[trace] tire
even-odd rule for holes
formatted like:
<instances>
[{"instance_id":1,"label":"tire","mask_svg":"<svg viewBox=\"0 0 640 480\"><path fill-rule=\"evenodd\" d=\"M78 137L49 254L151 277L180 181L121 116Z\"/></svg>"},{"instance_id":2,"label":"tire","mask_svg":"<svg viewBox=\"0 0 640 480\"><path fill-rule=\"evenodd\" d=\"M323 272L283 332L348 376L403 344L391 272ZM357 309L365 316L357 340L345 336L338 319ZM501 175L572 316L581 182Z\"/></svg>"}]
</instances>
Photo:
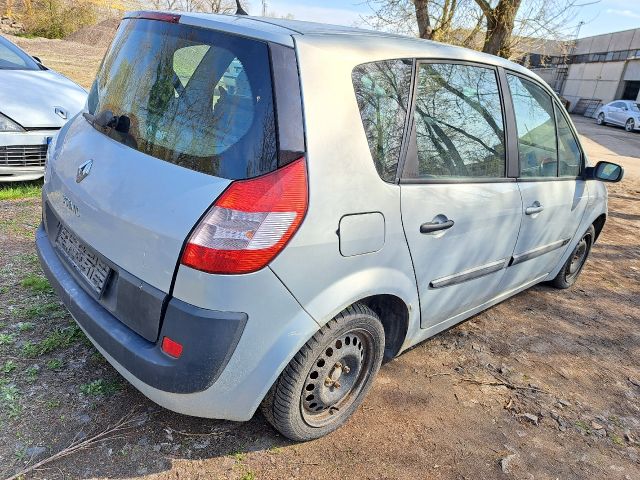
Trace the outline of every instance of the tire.
<instances>
[{"instance_id":1,"label":"tire","mask_svg":"<svg viewBox=\"0 0 640 480\"><path fill-rule=\"evenodd\" d=\"M595 122L599 125L606 125L604 113L600 113L597 118Z\"/></svg>"},{"instance_id":2,"label":"tire","mask_svg":"<svg viewBox=\"0 0 640 480\"><path fill-rule=\"evenodd\" d=\"M628 132L633 132L635 127L635 123L633 119L631 118L630 118L626 121L625 126L625 130Z\"/></svg>"},{"instance_id":3,"label":"tire","mask_svg":"<svg viewBox=\"0 0 640 480\"><path fill-rule=\"evenodd\" d=\"M305 344L290 362L271 388L261 405L262 413L272 426L287 438L296 441L307 441L321 437L337 429L345 423L362 402L370 388L383 360L385 339L383 326L378 316L364 304L357 303L349 307L326 324Z\"/></svg>"},{"instance_id":4,"label":"tire","mask_svg":"<svg viewBox=\"0 0 640 480\"><path fill-rule=\"evenodd\" d=\"M593 225L591 225L580 240L556 277L551 282L554 287L560 289L566 289L572 286L576 281L588 257L595 238L595 230Z\"/></svg>"}]
</instances>

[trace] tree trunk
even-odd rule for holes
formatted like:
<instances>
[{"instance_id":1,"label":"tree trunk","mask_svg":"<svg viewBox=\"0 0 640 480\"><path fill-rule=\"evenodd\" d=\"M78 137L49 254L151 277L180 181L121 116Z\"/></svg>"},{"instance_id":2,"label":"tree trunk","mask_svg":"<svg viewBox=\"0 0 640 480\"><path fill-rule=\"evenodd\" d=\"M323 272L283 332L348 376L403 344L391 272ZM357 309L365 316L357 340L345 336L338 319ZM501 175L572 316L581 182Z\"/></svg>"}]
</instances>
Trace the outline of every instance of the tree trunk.
<instances>
[{"instance_id":1,"label":"tree trunk","mask_svg":"<svg viewBox=\"0 0 640 480\"><path fill-rule=\"evenodd\" d=\"M483 52L508 58L511 52L511 37L514 27L515 19L522 0L500 0L494 9L490 7L486 0L476 0L485 15L487 24L487 29L483 48Z\"/></svg>"},{"instance_id":2,"label":"tree trunk","mask_svg":"<svg viewBox=\"0 0 640 480\"><path fill-rule=\"evenodd\" d=\"M433 29L431 25L428 10L428 4L429 0L414 0L414 4L416 13L416 16L419 33L419 37L423 39L431 39L433 34Z\"/></svg>"}]
</instances>

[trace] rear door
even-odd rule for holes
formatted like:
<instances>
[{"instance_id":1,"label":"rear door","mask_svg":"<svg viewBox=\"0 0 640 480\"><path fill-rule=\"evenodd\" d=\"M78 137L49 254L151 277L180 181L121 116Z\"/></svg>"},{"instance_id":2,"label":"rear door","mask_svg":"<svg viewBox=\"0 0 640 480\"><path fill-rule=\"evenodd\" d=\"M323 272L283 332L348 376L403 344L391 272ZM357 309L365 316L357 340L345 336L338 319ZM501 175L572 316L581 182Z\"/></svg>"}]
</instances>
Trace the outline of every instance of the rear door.
<instances>
[{"instance_id":1,"label":"rear door","mask_svg":"<svg viewBox=\"0 0 640 480\"><path fill-rule=\"evenodd\" d=\"M557 266L570 241L575 234L586 208L588 193L585 181L581 178L583 158L577 138L563 108L550 96L544 88L530 79L509 73L507 79L513 102L517 129L520 171L518 182L522 196L523 206L523 216L522 225L511 264L506 273L502 289L516 288L529 282L542 279Z\"/></svg>"},{"instance_id":2,"label":"rear door","mask_svg":"<svg viewBox=\"0 0 640 480\"><path fill-rule=\"evenodd\" d=\"M424 62L418 64L411 133L401 181L401 204L403 225L413 261L419 291L422 328L433 327L486 302L496 295L516 242L522 214L520 195L516 181L506 175L506 144L505 123L497 69L491 66L465 63Z\"/></svg>"}]
</instances>

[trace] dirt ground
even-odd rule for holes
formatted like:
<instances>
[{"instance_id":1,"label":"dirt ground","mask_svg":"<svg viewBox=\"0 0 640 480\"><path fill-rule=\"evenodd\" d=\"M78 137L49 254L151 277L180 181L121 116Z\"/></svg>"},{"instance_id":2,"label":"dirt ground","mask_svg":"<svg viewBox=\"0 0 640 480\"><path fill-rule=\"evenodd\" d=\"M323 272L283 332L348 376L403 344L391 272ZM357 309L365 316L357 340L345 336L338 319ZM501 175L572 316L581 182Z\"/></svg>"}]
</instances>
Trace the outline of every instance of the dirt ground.
<instances>
[{"instance_id":1,"label":"dirt ground","mask_svg":"<svg viewBox=\"0 0 640 480\"><path fill-rule=\"evenodd\" d=\"M640 136L612 127L596 127L590 119L575 118L592 161L606 159L622 163L628 172L624 182L610 187L610 217L576 286L562 292L540 284L423 343L383 367L365 403L346 426L328 437L303 444L293 444L273 431L259 413L248 423L196 419L175 414L153 404L130 386L100 356L73 323L41 275L33 244L40 215L39 198L0 201L0 479L74 445L91 439L126 417L122 427L26 476L30 478L159 478L283 479L387 478L468 479L488 478L583 479L587 478L640 479L640 142ZM82 60L83 71L72 76L88 86L95 64ZM60 58L58 68L66 64L75 73L74 59ZM36 39L28 47L39 48Z\"/></svg>"}]
</instances>

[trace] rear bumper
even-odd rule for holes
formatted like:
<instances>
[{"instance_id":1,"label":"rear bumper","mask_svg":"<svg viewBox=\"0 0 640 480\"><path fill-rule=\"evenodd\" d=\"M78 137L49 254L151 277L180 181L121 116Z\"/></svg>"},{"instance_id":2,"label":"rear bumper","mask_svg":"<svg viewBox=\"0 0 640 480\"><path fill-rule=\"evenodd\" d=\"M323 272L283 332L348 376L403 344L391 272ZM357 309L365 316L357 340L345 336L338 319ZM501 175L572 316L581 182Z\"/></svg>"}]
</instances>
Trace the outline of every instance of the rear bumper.
<instances>
[{"instance_id":1,"label":"rear bumper","mask_svg":"<svg viewBox=\"0 0 640 480\"><path fill-rule=\"evenodd\" d=\"M82 288L58 256L42 225L36 234L36 245L41 264L45 274L63 302L79 325L96 345L140 381L156 389L166 392L184 394L206 390L214 383L227 364L239 341L247 321L246 313L224 312L202 309L173 298L168 304L159 338L167 336L183 345L183 353L177 360L163 353L160 347L161 341L151 342L136 333L116 318Z\"/></svg>"},{"instance_id":2,"label":"rear bumper","mask_svg":"<svg viewBox=\"0 0 640 480\"><path fill-rule=\"evenodd\" d=\"M44 154L39 157L32 152L27 152L22 161L14 155L6 155L2 150L6 148L11 148L14 153L16 147L34 147L47 145L49 139L57 134L58 130L41 130L26 132L4 132L0 133L0 182L29 181L41 178L44 174Z\"/></svg>"},{"instance_id":3,"label":"rear bumper","mask_svg":"<svg viewBox=\"0 0 640 480\"><path fill-rule=\"evenodd\" d=\"M249 420L280 373L307 340L317 332L319 325L298 303L269 268L247 275L225 276L203 274L182 266L175 282L178 289L206 298L209 303L202 303L176 294L169 304L159 337L166 335L184 343L183 357L193 344L206 344L207 348L200 350L201 357L189 365L176 366L176 361L158 351L156 344L147 341L120 322L83 290L59 259L44 229L40 226L36 235L37 250L46 275L77 322L95 346L120 374L152 401L170 410L193 416L241 421ZM190 322L183 315L184 310L201 312L199 319ZM239 340L232 333L225 333L233 323L239 330L242 317L246 322L241 333L235 330ZM207 362L218 363L208 378L204 373L203 366ZM204 390L196 391L195 386L206 377L212 384ZM243 310L247 315L216 312L214 307L228 311ZM182 385L183 393L176 392L178 385ZM193 307L194 302L209 308ZM190 335L186 341L181 335ZM213 327L206 328L209 321Z\"/></svg>"}]
</instances>

